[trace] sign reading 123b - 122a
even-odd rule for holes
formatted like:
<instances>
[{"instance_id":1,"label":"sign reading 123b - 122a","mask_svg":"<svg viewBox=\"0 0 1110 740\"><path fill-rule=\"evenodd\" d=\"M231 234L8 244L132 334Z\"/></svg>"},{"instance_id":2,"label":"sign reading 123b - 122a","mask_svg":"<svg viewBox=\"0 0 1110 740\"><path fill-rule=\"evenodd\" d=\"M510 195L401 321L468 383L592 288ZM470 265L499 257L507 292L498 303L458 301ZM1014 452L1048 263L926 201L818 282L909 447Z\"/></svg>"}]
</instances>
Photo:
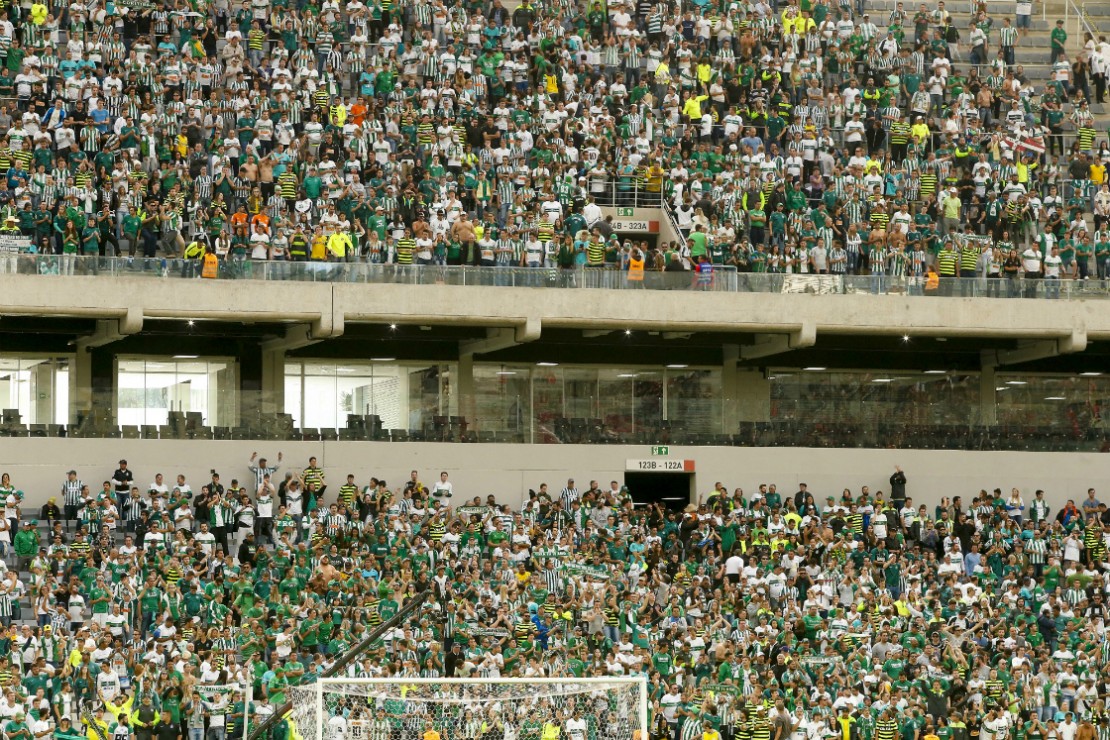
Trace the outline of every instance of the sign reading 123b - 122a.
<instances>
[{"instance_id":1,"label":"sign reading 123b - 122a","mask_svg":"<svg viewBox=\"0 0 1110 740\"><path fill-rule=\"evenodd\" d=\"M695 472L695 465L693 460L668 459L656 458L654 459L626 460L626 472L657 472L690 473Z\"/></svg>"}]
</instances>

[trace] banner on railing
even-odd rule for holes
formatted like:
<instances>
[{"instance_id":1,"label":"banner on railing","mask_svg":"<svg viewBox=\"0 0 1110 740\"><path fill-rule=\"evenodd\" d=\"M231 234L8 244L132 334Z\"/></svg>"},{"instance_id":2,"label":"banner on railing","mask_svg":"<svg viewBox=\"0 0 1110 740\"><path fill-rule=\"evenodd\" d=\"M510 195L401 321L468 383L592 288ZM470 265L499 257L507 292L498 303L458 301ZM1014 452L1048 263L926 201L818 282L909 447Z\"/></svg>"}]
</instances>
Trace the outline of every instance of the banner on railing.
<instances>
[{"instance_id":1,"label":"banner on railing","mask_svg":"<svg viewBox=\"0 0 1110 740\"><path fill-rule=\"evenodd\" d=\"M820 275L787 274L783 276L782 293L834 294L840 293L840 280L836 276Z\"/></svg>"},{"instance_id":2,"label":"banner on railing","mask_svg":"<svg viewBox=\"0 0 1110 740\"><path fill-rule=\"evenodd\" d=\"M0 252L10 252L12 253L30 250L32 243L31 238L20 235L14 235L0 234Z\"/></svg>"}]
</instances>

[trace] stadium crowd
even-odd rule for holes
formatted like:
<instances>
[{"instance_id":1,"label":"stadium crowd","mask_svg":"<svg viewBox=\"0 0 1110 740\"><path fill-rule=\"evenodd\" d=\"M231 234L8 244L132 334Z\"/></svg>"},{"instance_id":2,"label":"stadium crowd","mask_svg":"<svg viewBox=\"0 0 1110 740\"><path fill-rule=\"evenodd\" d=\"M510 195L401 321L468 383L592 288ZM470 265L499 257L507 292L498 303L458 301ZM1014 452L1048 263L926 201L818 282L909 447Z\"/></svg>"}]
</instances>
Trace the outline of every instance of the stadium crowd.
<instances>
[{"instance_id":1,"label":"stadium crowd","mask_svg":"<svg viewBox=\"0 0 1110 740\"><path fill-rule=\"evenodd\" d=\"M1013 18L974 1L965 20L940 4L869 12L866 1L524 1L510 12L499 1L327 0L181 0L166 5L140 0L5 2L0 34L0 243L58 255L134 255L217 260L367 261L371 263L629 267L640 270L707 261L753 272L921 275L934 263L941 277L967 275L1087 278L1110 272L1110 193L1105 182L1110 143L1096 130L1089 103L1104 101L1110 46L1103 37L1071 38L1059 21L1050 33L1051 69L1042 81L1016 61L1032 25L1033 3L1019 0ZM600 206L653 205L665 200L685 243L658 245L620 240Z\"/></svg>"},{"instance_id":2,"label":"stadium crowd","mask_svg":"<svg viewBox=\"0 0 1110 740\"><path fill-rule=\"evenodd\" d=\"M507 504L495 494L456 490L446 471L425 484L416 470L402 483L325 472L313 457L302 470L253 456L234 477L195 481L120 465L101 482L69 471L54 497L35 514L22 508L18 481L0 480L7 503L0 530L9 564L0 582L0 713L7 738L114 740L241 737L245 715L255 728L285 702L291 687L309 683L419 594L429 595L419 612L388 629L340 673L353 677L567 677L648 675L651 694L652 738L678 740L1095 740L1109 733L1107 616L1109 511L1092 488L1084 500L1051 508L1043 491L954 491L934 507L915 504L905 472L896 467L887 490L779 492L774 484L731 490L722 483L683 511L634 504L634 493L617 482L537 488ZM550 740L548 729L529 722L516 726L492 705L440 731L446 740ZM558 715L546 720L557 739L608 738L597 718ZM367 740L408 739L401 717L383 715L385 732L356 735ZM279 720L268 738L298 737L296 728ZM250 684L254 699L221 689Z\"/></svg>"}]
</instances>

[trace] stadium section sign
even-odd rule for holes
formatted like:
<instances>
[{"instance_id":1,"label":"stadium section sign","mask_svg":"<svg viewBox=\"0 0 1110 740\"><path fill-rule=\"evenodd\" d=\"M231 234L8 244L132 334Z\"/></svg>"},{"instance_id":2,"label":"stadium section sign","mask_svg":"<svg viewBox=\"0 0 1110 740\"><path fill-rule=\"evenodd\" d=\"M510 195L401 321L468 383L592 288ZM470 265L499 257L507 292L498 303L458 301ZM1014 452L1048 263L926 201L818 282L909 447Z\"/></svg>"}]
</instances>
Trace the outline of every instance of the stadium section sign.
<instances>
[{"instance_id":1,"label":"stadium section sign","mask_svg":"<svg viewBox=\"0 0 1110 740\"><path fill-rule=\"evenodd\" d=\"M695 464L693 460L655 459L627 459L626 464L626 472L656 472L689 473L695 472Z\"/></svg>"}]
</instances>

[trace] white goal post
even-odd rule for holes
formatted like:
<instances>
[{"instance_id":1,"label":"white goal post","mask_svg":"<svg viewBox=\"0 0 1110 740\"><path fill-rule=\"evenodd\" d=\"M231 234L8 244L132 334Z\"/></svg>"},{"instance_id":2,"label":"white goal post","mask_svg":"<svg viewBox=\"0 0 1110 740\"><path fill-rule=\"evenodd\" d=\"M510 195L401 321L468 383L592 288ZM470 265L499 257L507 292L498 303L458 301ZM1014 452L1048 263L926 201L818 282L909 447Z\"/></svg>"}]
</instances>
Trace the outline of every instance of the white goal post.
<instances>
[{"instance_id":1,"label":"white goal post","mask_svg":"<svg viewBox=\"0 0 1110 740\"><path fill-rule=\"evenodd\" d=\"M648 740L648 684L646 676L631 677L549 678L423 678L410 677L368 678L336 677L318 679L315 683L289 689L293 707L291 718L295 734L303 740L421 740L427 730L438 732L442 740L541 740L545 724L559 727L558 740Z\"/></svg>"}]
</instances>

